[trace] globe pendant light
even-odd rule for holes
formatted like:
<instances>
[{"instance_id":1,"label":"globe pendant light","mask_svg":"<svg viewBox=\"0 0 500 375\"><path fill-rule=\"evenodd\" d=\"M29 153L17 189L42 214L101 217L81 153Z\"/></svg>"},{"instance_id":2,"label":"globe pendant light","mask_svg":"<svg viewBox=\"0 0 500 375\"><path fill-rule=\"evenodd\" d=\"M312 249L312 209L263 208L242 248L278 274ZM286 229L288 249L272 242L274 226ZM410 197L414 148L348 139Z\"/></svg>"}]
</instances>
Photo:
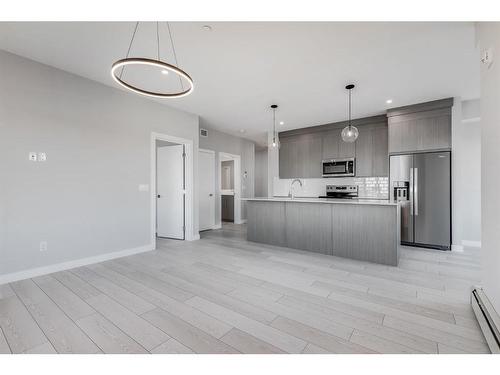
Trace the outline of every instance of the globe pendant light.
<instances>
[{"instance_id":1,"label":"globe pendant light","mask_svg":"<svg viewBox=\"0 0 500 375\"><path fill-rule=\"evenodd\" d=\"M351 121L352 121L351 116L351 93L352 89L356 86L354 84L350 84L345 87L349 92L349 110L348 108L349 115L348 126L347 126L342 130L341 135L343 141L349 143L355 142L358 137L359 133L358 129L354 126L352 126Z\"/></svg>"},{"instance_id":2,"label":"globe pendant light","mask_svg":"<svg viewBox=\"0 0 500 375\"><path fill-rule=\"evenodd\" d=\"M160 60L160 42L159 23L156 21L157 59L146 58L142 57L133 57L129 58L130 51L140 22L136 22L134 30L128 49L127 53L125 58L117 61L112 65L111 72L111 76L115 82L126 89L145 96L160 98L177 98L189 95L194 89L194 84L192 78L184 71L178 67L177 57L174 46L169 23L167 21L167 26L169 34L171 46L173 53L176 66ZM162 75L167 75L171 73L179 77L180 86L180 90L175 92L157 92L151 91L135 86L128 82L123 77L124 69L130 65L137 65L157 68ZM183 79L186 81L189 87L185 88L183 83Z\"/></svg>"},{"instance_id":3,"label":"globe pendant light","mask_svg":"<svg viewBox=\"0 0 500 375\"><path fill-rule=\"evenodd\" d=\"M276 131L276 110L278 107L278 105L274 104L270 106L273 111L273 134L272 141L270 145L271 148L278 148L280 147L278 135Z\"/></svg>"}]
</instances>

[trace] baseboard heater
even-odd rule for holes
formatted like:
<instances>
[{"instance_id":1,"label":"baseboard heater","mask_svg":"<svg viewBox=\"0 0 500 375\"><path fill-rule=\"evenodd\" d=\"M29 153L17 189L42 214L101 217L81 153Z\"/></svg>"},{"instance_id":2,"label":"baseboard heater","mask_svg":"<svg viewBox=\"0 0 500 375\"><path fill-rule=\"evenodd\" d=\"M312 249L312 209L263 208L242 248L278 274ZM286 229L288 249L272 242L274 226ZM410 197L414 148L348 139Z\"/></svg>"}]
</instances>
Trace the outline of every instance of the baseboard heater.
<instances>
[{"instance_id":1,"label":"baseboard heater","mask_svg":"<svg viewBox=\"0 0 500 375\"><path fill-rule=\"evenodd\" d=\"M481 288L476 288L472 290L471 304L481 329L491 352L496 354L500 352L500 317L493 307L493 306L486 296L484 292Z\"/></svg>"}]
</instances>

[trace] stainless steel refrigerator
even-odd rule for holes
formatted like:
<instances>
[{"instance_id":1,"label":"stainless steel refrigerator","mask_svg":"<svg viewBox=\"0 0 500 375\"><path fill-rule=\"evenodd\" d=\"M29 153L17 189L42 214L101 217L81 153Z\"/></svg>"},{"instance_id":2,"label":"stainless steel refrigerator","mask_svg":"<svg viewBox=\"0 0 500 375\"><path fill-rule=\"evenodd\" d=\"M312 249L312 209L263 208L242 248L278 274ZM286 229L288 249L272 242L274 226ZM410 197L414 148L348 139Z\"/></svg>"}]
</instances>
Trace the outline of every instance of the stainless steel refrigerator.
<instances>
[{"instance_id":1,"label":"stainless steel refrigerator","mask_svg":"<svg viewBox=\"0 0 500 375\"><path fill-rule=\"evenodd\" d=\"M418 246L446 250L451 249L451 152L430 152L390 156L390 201L401 201L401 243L405 245Z\"/></svg>"}]
</instances>

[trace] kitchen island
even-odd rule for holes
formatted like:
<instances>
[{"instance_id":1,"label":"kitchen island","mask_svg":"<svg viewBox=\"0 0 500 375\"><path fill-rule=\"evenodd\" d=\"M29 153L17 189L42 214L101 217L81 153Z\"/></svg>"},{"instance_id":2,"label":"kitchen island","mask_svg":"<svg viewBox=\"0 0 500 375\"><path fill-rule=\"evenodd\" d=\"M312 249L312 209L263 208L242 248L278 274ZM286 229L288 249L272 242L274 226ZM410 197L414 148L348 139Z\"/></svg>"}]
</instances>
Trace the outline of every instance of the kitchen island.
<instances>
[{"instance_id":1,"label":"kitchen island","mask_svg":"<svg viewBox=\"0 0 500 375\"><path fill-rule=\"evenodd\" d=\"M252 241L353 259L388 265L397 266L399 257L400 235L400 208L398 204L382 200L355 199L287 198L273 197L275 198L247 198L247 240Z\"/></svg>"}]
</instances>

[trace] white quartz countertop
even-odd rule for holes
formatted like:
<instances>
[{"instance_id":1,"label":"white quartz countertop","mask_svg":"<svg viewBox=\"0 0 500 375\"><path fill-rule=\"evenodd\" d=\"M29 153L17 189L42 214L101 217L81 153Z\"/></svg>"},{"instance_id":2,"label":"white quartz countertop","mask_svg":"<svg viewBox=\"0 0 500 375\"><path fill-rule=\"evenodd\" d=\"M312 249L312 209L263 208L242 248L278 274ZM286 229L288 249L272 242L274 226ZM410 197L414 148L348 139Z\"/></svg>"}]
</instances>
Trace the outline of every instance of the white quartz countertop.
<instances>
[{"instance_id":1,"label":"white quartz countertop","mask_svg":"<svg viewBox=\"0 0 500 375\"><path fill-rule=\"evenodd\" d=\"M399 204L388 200L370 199L363 198L351 199L340 199L324 198L302 197L296 197L292 199L288 197L264 197L260 198L241 198L241 200L248 201L286 202L297 203L313 203L336 204L366 205L379 205L396 206Z\"/></svg>"}]
</instances>

